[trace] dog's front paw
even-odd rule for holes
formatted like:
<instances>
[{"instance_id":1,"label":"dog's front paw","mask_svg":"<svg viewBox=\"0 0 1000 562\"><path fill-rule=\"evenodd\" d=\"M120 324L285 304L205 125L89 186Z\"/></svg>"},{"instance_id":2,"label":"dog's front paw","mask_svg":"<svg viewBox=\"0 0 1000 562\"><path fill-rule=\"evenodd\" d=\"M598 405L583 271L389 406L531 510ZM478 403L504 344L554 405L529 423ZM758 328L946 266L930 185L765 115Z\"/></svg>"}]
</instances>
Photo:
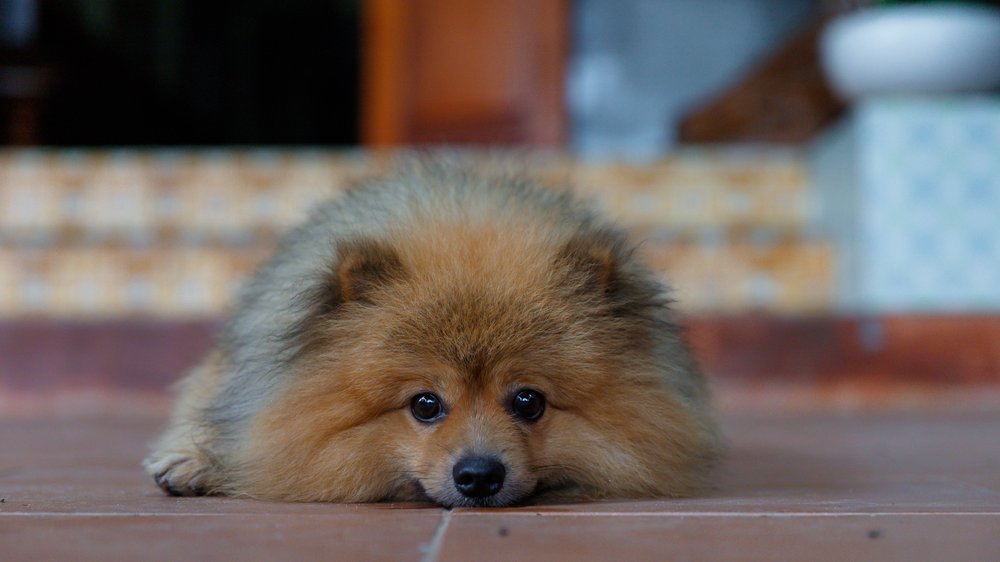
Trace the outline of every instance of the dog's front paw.
<instances>
[{"instance_id":1,"label":"dog's front paw","mask_svg":"<svg viewBox=\"0 0 1000 562\"><path fill-rule=\"evenodd\" d=\"M211 490L208 466L199 453L192 451L157 451L148 457L143 463L148 473L153 477L156 484L168 494L176 496L197 496L209 494Z\"/></svg>"}]
</instances>

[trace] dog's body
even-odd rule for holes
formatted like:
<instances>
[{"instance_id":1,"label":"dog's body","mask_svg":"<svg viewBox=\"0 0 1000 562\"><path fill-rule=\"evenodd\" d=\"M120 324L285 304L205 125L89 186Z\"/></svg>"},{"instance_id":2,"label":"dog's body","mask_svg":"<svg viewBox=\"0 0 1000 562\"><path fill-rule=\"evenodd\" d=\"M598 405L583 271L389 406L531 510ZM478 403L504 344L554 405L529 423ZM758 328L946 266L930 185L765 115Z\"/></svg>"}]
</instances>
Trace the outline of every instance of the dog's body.
<instances>
[{"instance_id":1,"label":"dog's body","mask_svg":"<svg viewBox=\"0 0 1000 562\"><path fill-rule=\"evenodd\" d=\"M444 505L506 505L538 497L569 499L690 495L701 488L719 445L705 386L672 321L661 286L636 259L622 234L564 193L549 191L517 179L476 175L467 168L428 164L351 191L317 211L307 223L288 236L275 256L248 284L236 314L227 325L215 350L183 381L172 424L145 465L161 487L178 495L222 494L281 500L357 502L428 499Z\"/></svg>"}]
</instances>

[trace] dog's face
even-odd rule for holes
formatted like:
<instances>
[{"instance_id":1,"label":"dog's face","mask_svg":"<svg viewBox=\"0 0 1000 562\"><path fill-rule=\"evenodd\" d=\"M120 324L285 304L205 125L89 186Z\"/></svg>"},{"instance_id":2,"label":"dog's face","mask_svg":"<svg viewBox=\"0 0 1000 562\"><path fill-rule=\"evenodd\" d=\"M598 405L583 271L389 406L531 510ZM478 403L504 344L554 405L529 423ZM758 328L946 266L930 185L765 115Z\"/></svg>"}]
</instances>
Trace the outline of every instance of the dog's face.
<instances>
[{"instance_id":1,"label":"dog's face","mask_svg":"<svg viewBox=\"0 0 1000 562\"><path fill-rule=\"evenodd\" d=\"M423 492L433 501L446 506L503 506L521 501L536 491L547 476L554 475L553 467L543 465L549 448L546 439L558 414L557 407L547 399L545 379L520 372L514 376L487 374L479 384L437 384L418 388L403 412L410 426L406 432L409 442L400 444L403 461ZM438 381L469 379L457 370L438 377Z\"/></svg>"},{"instance_id":2,"label":"dog's face","mask_svg":"<svg viewBox=\"0 0 1000 562\"><path fill-rule=\"evenodd\" d=\"M445 506L500 506L519 502L536 492L570 484L574 476L585 472L587 462L566 448L587 449L578 441L589 431L584 412L600 407L596 402L597 385L606 378L597 365L571 357L583 342L574 342L566 324L548 316L543 306L531 311L532 305L507 294L507 303L516 302L517 306L491 304L488 296L455 295L451 306L428 302L429 309L407 322L389 338L412 358L411 368L424 374L401 385L408 400L400 414L406 420L406 442L401 444L402 458L426 495ZM439 313L434 329L405 333L417 327L412 320L429 318Z\"/></svg>"},{"instance_id":3,"label":"dog's face","mask_svg":"<svg viewBox=\"0 0 1000 562\"><path fill-rule=\"evenodd\" d=\"M545 493L567 498L683 494L696 484L676 477L703 438L689 412L652 371L648 322L628 314L626 297L609 293L622 290L611 248L573 241L556 249L520 248L511 255L477 256L476 267L454 261L453 255L471 255L469 247L429 253L364 242L344 249L326 290L336 296L304 329L296 379L257 421L244 479L256 495L292 499L354 501L427 499L445 506L505 506Z\"/></svg>"}]
</instances>

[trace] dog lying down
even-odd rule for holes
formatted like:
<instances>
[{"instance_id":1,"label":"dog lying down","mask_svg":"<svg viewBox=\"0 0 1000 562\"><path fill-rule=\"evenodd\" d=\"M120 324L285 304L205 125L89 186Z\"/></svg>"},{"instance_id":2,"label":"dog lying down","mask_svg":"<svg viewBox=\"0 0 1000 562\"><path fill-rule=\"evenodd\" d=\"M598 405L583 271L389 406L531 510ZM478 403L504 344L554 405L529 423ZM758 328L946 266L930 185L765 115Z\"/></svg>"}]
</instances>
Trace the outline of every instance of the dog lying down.
<instances>
[{"instance_id":1,"label":"dog lying down","mask_svg":"<svg viewBox=\"0 0 1000 562\"><path fill-rule=\"evenodd\" d=\"M391 178L361 185L316 210L304 224L286 236L273 258L248 282L235 313L207 358L183 380L171 424L144 465L162 489L177 496L216 494L286 501L360 502L430 500L444 506L504 506L532 501L689 496L703 488L720 447L706 386L672 318L663 286L638 258L624 233L565 191L550 190L523 179L442 162L425 162L398 169Z\"/></svg>"}]
</instances>

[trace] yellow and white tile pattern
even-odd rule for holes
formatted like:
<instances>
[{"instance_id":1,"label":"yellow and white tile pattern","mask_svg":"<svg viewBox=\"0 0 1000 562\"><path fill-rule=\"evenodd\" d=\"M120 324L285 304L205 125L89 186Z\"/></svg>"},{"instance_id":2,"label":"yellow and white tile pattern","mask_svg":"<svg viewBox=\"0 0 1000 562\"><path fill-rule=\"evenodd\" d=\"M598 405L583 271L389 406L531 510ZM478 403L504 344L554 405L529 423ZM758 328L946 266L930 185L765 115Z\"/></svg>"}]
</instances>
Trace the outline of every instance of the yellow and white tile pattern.
<instances>
[{"instance_id":1,"label":"yellow and white tile pattern","mask_svg":"<svg viewBox=\"0 0 1000 562\"><path fill-rule=\"evenodd\" d=\"M302 219L312 206L358 180L383 173L392 155L324 150L209 150L16 150L0 151L0 318L32 317L87 318L142 316L177 318L212 317L225 313L241 283L266 256L281 233ZM726 313L757 309L796 313L826 310L832 300L833 256L829 245L808 235L812 216L803 157L793 150L683 149L659 162L647 165L585 164L555 153L513 157L526 172L546 181L572 185L636 232L649 259L675 287L681 308L690 311Z\"/></svg>"}]
</instances>

